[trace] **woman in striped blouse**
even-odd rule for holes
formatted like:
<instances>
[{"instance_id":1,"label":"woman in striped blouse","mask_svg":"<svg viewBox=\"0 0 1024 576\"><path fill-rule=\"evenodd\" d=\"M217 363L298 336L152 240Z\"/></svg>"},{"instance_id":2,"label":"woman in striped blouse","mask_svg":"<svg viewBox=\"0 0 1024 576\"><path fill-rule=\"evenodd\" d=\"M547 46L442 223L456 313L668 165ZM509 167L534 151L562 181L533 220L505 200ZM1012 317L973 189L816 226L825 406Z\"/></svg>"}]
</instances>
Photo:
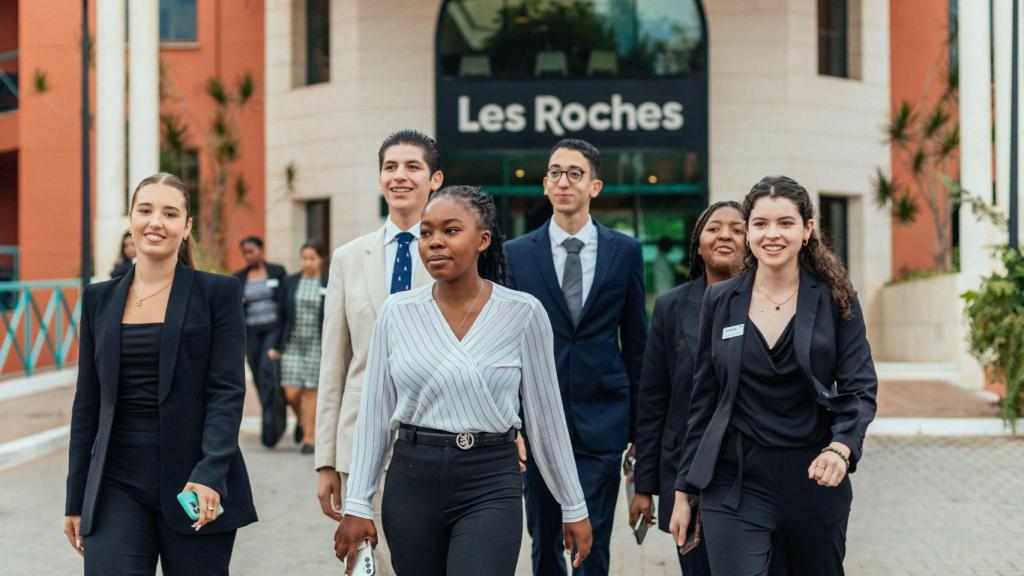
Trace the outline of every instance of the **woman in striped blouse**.
<instances>
[{"instance_id":1,"label":"woman in striped blouse","mask_svg":"<svg viewBox=\"0 0 1024 576\"><path fill-rule=\"evenodd\" d=\"M357 548L363 540L377 541L371 499L378 486L393 430L399 431L384 489L382 518L397 575L514 575L520 548L522 529L522 486L514 442L522 400L529 437L535 439L532 454L551 491L561 505L566 553L576 550L572 566L579 566L591 549L591 529L564 418L553 355L552 331L544 308L533 296L503 288L504 258L492 199L479 188L458 186L437 191L426 206L421 224L420 255L435 283L391 296L382 307L376 322L353 449L352 466L343 519L335 536L336 554L351 575Z\"/></svg>"}]
</instances>

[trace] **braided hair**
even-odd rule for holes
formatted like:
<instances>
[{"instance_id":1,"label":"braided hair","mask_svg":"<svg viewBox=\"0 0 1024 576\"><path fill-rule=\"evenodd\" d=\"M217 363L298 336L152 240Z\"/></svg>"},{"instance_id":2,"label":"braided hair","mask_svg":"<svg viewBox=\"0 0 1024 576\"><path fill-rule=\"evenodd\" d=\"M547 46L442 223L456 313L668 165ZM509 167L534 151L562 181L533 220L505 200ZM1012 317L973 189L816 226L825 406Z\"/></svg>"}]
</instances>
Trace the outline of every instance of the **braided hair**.
<instances>
[{"instance_id":1,"label":"braided hair","mask_svg":"<svg viewBox=\"0 0 1024 576\"><path fill-rule=\"evenodd\" d=\"M503 245L504 239L498 225L496 208L493 198L480 187L459 185L446 187L431 193L427 203L428 206L439 198L448 197L461 202L475 212L478 218L480 227L491 232L491 241L489 247L483 252L479 254L477 263L479 276L484 279L503 286L506 280L506 263Z\"/></svg>"},{"instance_id":2,"label":"braided hair","mask_svg":"<svg viewBox=\"0 0 1024 576\"><path fill-rule=\"evenodd\" d=\"M798 252L798 262L802 269L815 275L824 281L830 292L833 302L838 309L843 320L849 320L852 316L853 299L856 293L842 265L832 252L821 240L817 229L814 229L807 242ZM791 201L796 207L805 226L809 220L814 219L814 207L809 194L805 188L789 177L783 176L766 176L752 188L745 198L743 204L743 216L749 227L750 216L755 203L763 197L784 198ZM745 260L748 269L755 270L757 266L757 261L752 252L748 250Z\"/></svg>"},{"instance_id":3,"label":"braided hair","mask_svg":"<svg viewBox=\"0 0 1024 576\"><path fill-rule=\"evenodd\" d=\"M732 208L743 214L742 208L738 202L732 201L720 201L711 205L703 211L696 222L691 237L690 249L688 256L688 264L690 271L689 280L694 280L698 278L706 276L706 265L703 258L699 253L701 234L714 212L721 208Z\"/></svg>"}]
</instances>

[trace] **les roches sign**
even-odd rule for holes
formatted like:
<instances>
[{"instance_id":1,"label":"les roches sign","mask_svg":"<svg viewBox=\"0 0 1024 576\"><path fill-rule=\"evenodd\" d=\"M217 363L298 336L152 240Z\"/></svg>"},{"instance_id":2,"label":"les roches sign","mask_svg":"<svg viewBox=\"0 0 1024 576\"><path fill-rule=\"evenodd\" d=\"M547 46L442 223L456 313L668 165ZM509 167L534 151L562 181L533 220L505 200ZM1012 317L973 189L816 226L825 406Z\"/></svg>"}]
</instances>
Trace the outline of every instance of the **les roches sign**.
<instances>
[{"instance_id":1,"label":"les roches sign","mask_svg":"<svg viewBox=\"0 0 1024 576\"><path fill-rule=\"evenodd\" d=\"M548 149L559 139L569 137L583 138L602 148L629 149L649 148L704 150L707 140L706 130L707 122L706 88L702 80L673 78L617 79L554 79L508 80L443 78L438 81L437 104L437 132L439 143L444 151L478 151L512 149Z\"/></svg>"}]
</instances>

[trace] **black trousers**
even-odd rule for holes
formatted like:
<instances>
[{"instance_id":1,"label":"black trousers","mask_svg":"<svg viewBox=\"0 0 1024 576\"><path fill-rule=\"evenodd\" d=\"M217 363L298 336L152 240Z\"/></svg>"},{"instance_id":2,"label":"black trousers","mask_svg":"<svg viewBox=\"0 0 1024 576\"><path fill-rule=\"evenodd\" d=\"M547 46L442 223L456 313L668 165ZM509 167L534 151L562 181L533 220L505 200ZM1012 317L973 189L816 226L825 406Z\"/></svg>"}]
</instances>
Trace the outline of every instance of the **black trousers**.
<instances>
[{"instance_id":1,"label":"black trousers","mask_svg":"<svg viewBox=\"0 0 1024 576\"><path fill-rule=\"evenodd\" d=\"M615 508L621 476L622 451L592 452L576 441L574 447L574 456L581 486L583 490L593 534L593 542L590 555L579 568L573 570L574 576L608 576L610 564L610 549ZM532 551L533 571L536 576L563 576L567 574L562 527L561 507L550 492L537 467L528 458L526 472L523 476L528 530L532 540Z\"/></svg>"},{"instance_id":2,"label":"black trousers","mask_svg":"<svg viewBox=\"0 0 1024 576\"><path fill-rule=\"evenodd\" d=\"M115 482L104 481L100 493L99 508L91 533L83 539L85 576L154 576L159 558L164 576L219 576L229 574L229 567L236 531L212 534L181 535L171 530L158 510Z\"/></svg>"},{"instance_id":3,"label":"black trousers","mask_svg":"<svg viewBox=\"0 0 1024 576\"><path fill-rule=\"evenodd\" d=\"M382 514L383 529L389 543L393 565L397 576L476 576L484 574L496 576L514 576L522 538L522 490L515 447L512 443L466 450L409 443L400 440L395 443L392 462L388 470L383 493Z\"/></svg>"},{"instance_id":4,"label":"black trousers","mask_svg":"<svg viewBox=\"0 0 1024 576\"><path fill-rule=\"evenodd\" d=\"M771 448L762 446L732 430L725 438L712 483L701 492L701 507L712 574L727 576L762 576L779 573L778 567L792 575L838 576L844 574L845 538L852 496L852 487L848 476L835 488L822 487L807 478L807 469L820 451L820 446L793 448Z\"/></svg>"},{"instance_id":5,"label":"black trousers","mask_svg":"<svg viewBox=\"0 0 1024 576\"><path fill-rule=\"evenodd\" d=\"M246 355L262 407L261 443L267 447L275 446L285 431L287 425L286 416L286 406L283 391L279 382L279 362L271 360L267 355L273 344L273 337L276 330L276 325L259 325L255 326L247 326L246 345Z\"/></svg>"}]
</instances>

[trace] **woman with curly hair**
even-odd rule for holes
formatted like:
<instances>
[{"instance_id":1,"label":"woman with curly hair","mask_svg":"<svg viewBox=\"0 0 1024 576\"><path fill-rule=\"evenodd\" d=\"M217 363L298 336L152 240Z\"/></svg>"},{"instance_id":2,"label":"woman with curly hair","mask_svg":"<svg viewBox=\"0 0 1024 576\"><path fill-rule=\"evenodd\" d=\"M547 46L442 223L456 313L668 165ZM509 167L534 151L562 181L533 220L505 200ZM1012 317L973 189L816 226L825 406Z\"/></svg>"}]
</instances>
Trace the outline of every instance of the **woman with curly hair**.
<instances>
[{"instance_id":1,"label":"woman with curly hair","mask_svg":"<svg viewBox=\"0 0 1024 576\"><path fill-rule=\"evenodd\" d=\"M849 478L861 456L864 435L875 414L877 382L861 308L843 268L817 235L812 201L806 189L787 176L767 177L755 185L742 204L749 248L746 274L709 287L702 305L700 337L689 424L676 484L676 500L670 524L675 540L682 547L689 525L699 512L691 506L690 496L699 494L699 506L712 574L728 575L767 575L774 556L780 556L787 573L841 575L845 548L845 536L852 495Z\"/></svg>"}]
</instances>

